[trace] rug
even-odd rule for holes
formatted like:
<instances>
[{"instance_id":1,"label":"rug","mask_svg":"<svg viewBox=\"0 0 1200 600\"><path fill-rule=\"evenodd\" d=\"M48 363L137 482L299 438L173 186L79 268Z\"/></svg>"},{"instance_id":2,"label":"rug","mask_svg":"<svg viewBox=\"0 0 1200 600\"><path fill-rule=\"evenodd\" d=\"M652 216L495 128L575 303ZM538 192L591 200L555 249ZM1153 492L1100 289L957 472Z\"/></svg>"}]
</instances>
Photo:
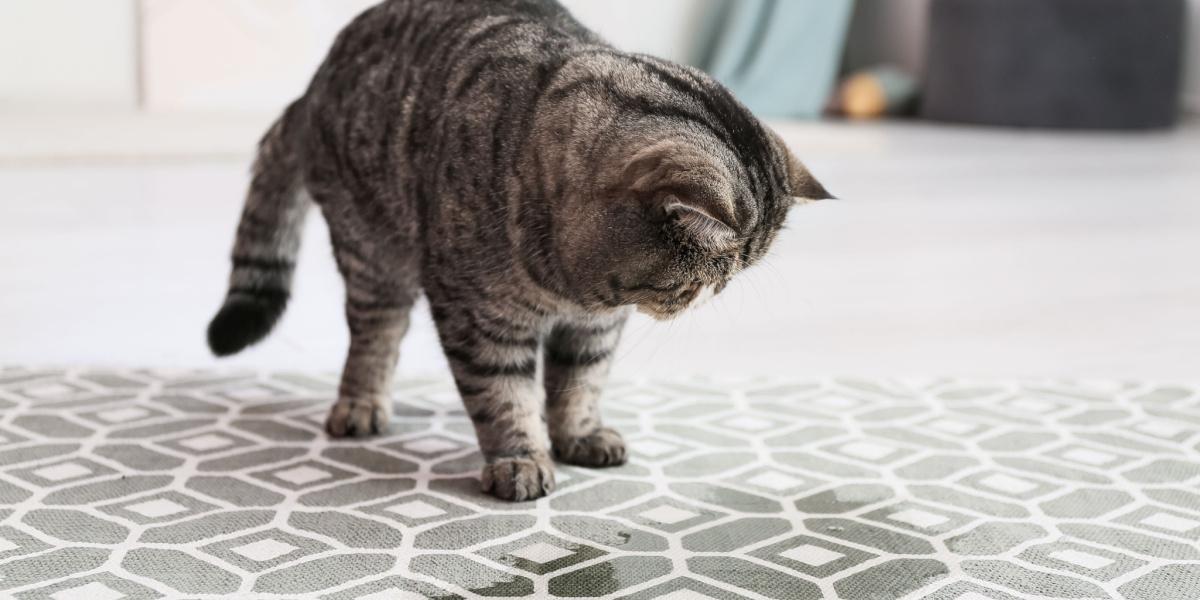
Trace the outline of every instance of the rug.
<instances>
[{"instance_id":1,"label":"rug","mask_svg":"<svg viewBox=\"0 0 1200 600\"><path fill-rule=\"evenodd\" d=\"M606 420L627 435L630 464L605 471L560 467L557 493L533 503L507 505L479 493L473 431L447 380L407 380L396 387L396 416L388 435L365 441L329 441L320 428L335 388L335 375L143 371L68 371L0 369L0 597L24 599L257 598L398 599L605 597L636 600L833 599L1015 600L1033 598L1124 598L1134 600L1196 600L1200 593L1200 393L1188 386L1121 383L742 379L612 382L605 399Z\"/></svg>"}]
</instances>

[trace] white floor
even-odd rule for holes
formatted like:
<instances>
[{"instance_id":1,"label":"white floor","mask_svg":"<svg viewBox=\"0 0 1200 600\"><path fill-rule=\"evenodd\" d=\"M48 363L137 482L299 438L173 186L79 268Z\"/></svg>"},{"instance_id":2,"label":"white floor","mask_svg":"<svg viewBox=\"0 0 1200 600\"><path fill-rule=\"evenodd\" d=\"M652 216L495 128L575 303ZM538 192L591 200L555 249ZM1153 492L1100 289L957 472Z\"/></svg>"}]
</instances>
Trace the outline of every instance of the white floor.
<instances>
[{"instance_id":1,"label":"white floor","mask_svg":"<svg viewBox=\"0 0 1200 600\"><path fill-rule=\"evenodd\" d=\"M1026 376L1200 380L1200 126L1156 135L1053 135L927 126L798 124L780 127L815 173L843 200L796 210L769 263L745 275L712 304L666 326L639 320L628 333L617 369L623 375L702 373L712 375ZM256 120L209 128L114 123L77 130L56 120L46 129L0 118L0 364L210 366L202 331L223 296L227 256L241 199ZM341 292L320 218L312 219L293 304L277 333L257 349L224 363L228 366L337 370L347 341L340 306ZM444 366L426 310L423 306L401 357L403 374L442 373Z\"/></svg>"}]
</instances>

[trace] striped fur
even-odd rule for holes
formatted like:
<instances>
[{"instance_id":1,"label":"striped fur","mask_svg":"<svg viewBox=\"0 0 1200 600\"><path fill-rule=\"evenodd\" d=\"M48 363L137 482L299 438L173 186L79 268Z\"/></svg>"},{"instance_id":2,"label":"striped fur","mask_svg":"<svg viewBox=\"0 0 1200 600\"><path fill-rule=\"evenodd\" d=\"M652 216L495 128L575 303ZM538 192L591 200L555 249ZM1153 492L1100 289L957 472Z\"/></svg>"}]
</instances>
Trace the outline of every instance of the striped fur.
<instances>
[{"instance_id":1,"label":"striped fur","mask_svg":"<svg viewBox=\"0 0 1200 600\"><path fill-rule=\"evenodd\" d=\"M289 298L296 257L300 246L300 231L310 204L301 192L295 123L300 109L298 103L291 106L260 142L259 155L254 167L252 181L238 229L232 260L233 265L228 292L224 304L208 329L209 346L218 357L234 354L266 337L282 314Z\"/></svg>"},{"instance_id":2,"label":"striped fur","mask_svg":"<svg viewBox=\"0 0 1200 600\"><path fill-rule=\"evenodd\" d=\"M502 498L526 501L553 490L552 458L592 467L619 464L626 458L622 438L602 424L596 404L624 322L632 308L668 319L764 256L796 198L819 199L828 195L779 140L717 83L699 71L646 56L620 53L584 28L553 0L388 0L364 13L343 31L308 89L264 139L234 253L234 269L227 302L210 327L210 343L217 354L231 354L266 336L286 302L308 196L325 216L346 287L351 343L339 396L326 425L332 436L370 435L388 424L390 381L413 302L423 293L429 300L443 346L487 463L481 478L484 489Z\"/></svg>"}]
</instances>

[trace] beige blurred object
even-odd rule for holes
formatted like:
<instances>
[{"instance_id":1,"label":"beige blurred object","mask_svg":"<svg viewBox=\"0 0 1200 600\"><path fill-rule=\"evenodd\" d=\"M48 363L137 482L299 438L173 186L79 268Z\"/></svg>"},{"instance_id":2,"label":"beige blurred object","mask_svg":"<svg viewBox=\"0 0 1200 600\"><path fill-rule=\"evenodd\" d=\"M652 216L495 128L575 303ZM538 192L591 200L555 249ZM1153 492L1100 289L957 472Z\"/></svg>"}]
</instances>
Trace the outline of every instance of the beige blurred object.
<instances>
[{"instance_id":1,"label":"beige blurred object","mask_svg":"<svg viewBox=\"0 0 1200 600\"><path fill-rule=\"evenodd\" d=\"M881 117L887 110L887 97L882 85L875 79L865 74L860 74L849 77L842 85L840 92L841 108L845 115L855 119L864 119Z\"/></svg>"},{"instance_id":2,"label":"beige blurred object","mask_svg":"<svg viewBox=\"0 0 1200 600\"><path fill-rule=\"evenodd\" d=\"M835 103L835 110L852 119L872 119L899 113L913 101L917 92L917 85L914 78L897 68L890 66L880 66L857 73L845 79L839 89Z\"/></svg>"}]
</instances>

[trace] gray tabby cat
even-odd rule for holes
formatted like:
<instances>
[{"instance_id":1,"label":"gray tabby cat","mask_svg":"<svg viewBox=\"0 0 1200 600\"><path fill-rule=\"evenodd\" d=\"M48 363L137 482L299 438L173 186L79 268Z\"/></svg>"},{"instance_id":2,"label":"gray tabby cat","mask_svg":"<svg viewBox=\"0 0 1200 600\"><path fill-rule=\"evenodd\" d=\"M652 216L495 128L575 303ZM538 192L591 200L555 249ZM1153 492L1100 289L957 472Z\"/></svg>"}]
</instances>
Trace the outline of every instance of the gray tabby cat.
<instances>
[{"instance_id":1,"label":"gray tabby cat","mask_svg":"<svg viewBox=\"0 0 1200 600\"><path fill-rule=\"evenodd\" d=\"M554 0L388 0L362 14L342 32L304 96L291 105L263 139L236 239L228 298L208 329L209 346L220 357L235 353L267 336L287 302L309 196L328 222L338 266L345 280L351 346L327 429L335 438L382 432L389 420L391 380L414 301L424 291L484 457L482 487L499 498L520 501L541 497L554 489L553 456L568 463L599 467L624 463L626 451L620 434L602 424L596 403L624 322L633 307L661 319L673 318L705 291L719 292L732 276L762 258L795 203L829 196L783 144L720 85L700 71L647 56L619 52L585 28ZM544 355L542 380L537 379L540 349Z\"/></svg>"}]
</instances>

